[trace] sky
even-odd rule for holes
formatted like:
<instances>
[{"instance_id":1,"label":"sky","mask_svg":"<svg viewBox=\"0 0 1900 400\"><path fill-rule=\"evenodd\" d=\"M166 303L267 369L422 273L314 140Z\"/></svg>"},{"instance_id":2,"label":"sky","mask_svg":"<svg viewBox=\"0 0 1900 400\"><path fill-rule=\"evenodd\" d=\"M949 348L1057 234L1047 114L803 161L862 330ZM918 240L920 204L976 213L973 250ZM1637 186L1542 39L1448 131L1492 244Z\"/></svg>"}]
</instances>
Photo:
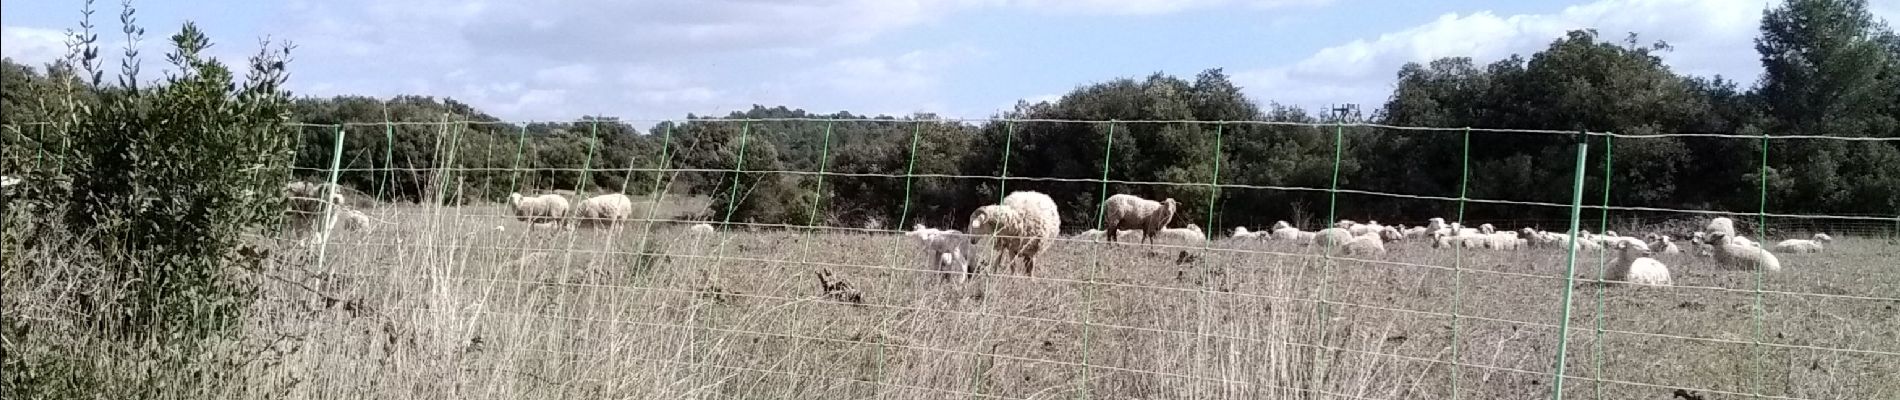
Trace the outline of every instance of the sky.
<instances>
[{"instance_id":1,"label":"sky","mask_svg":"<svg viewBox=\"0 0 1900 400\"><path fill-rule=\"evenodd\" d=\"M1369 111L1385 102L1401 64L1465 55L1484 63L1541 49L1570 29L1593 28L1612 41L1635 31L1643 42L1663 40L1675 47L1663 57L1676 72L1754 83L1761 70L1753 44L1762 11L1775 0L1597 0L1593 1L1237 0L415 0L202 0L198 1L139 1L137 18L149 34L139 42L149 80L164 63L162 41L186 21L193 21L217 43L211 54L234 63L257 51L261 40L293 43L290 89L302 96L418 94L454 98L508 121L571 120L583 115L603 115L632 120L661 120L745 110L754 105L783 105L815 112L904 115L925 111L952 118L986 118L1020 101L1052 100L1081 85L1160 72L1188 78L1205 69L1222 68L1255 100L1317 109L1352 102ZM0 52L16 61L38 66L63 55L66 30L78 27L80 1L72 0L0 2ZM110 58L129 42L119 32L118 3L106 1L93 17ZM1888 21L1900 21L1900 0L1868 0L1875 15Z\"/></svg>"}]
</instances>

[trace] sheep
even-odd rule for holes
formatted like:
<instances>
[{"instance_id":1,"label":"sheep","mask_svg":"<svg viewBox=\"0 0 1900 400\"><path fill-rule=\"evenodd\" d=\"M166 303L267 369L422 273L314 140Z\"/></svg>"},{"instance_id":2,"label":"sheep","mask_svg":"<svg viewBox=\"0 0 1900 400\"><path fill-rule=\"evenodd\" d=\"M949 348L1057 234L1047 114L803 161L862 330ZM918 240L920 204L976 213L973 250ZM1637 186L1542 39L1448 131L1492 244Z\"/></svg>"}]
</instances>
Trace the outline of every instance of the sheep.
<instances>
[{"instance_id":1,"label":"sheep","mask_svg":"<svg viewBox=\"0 0 1900 400\"><path fill-rule=\"evenodd\" d=\"M968 257L972 251L971 243L962 233L955 230L943 230L928 228L921 224L916 224L914 231L906 232L907 236L915 237L922 243L925 257L929 260L934 270L944 272L941 276L941 281L948 281L954 275L959 282L966 281L972 273Z\"/></svg>"},{"instance_id":2,"label":"sheep","mask_svg":"<svg viewBox=\"0 0 1900 400\"><path fill-rule=\"evenodd\" d=\"M1017 191L1006 196L1000 204L980 207L972 214L967 230L973 243L983 236L995 236L994 249L998 252L991 268L1001 269L1014 264L1014 258L1022 258L1025 275L1033 276L1034 257L1053 244L1052 239L1060 230L1060 218L1056 204L1046 194L1030 191Z\"/></svg>"},{"instance_id":3,"label":"sheep","mask_svg":"<svg viewBox=\"0 0 1900 400\"><path fill-rule=\"evenodd\" d=\"M372 218L361 211L353 209L341 209L340 211L332 215L332 222L333 230L338 228L350 231L359 231L371 229Z\"/></svg>"},{"instance_id":4,"label":"sheep","mask_svg":"<svg viewBox=\"0 0 1900 400\"><path fill-rule=\"evenodd\" d=\"M1249 231L1245 226L1236 226L1233 231L1231 238L1236 239L1266 239L1271 232L1263 231Z\"/></svg>"},{"instance_id":5,"label":"sheep","mask_svg":"<svg viewBox=\"0 0 1900 400\"><path fill-rule=\"evenodd\" d=\"M1313 235L1310 243L1326 246L1340 246L1350 241L1354 238L1349 229L1335 227L1321 230Z\"/></svg>"},{"instance_id":6,"label":"sheep","mask_svg":"<svg viewBox=\"0 0 1900 400\"><path fill-rule=\"evenodd\" d=\"M1134 195L1115 194L1104 201L1106 238L1112 242L1118 241L1120 231L1125 228L1140 229L1143 233L1143 243L1152 243L1155 235L1168 225L1175 213L1178 203L1170 197L1160 201L1147 200Z\"/></svg>"},{"instance_id":7,"label":"sheep","mask_svg":"<svg viewBox=\"0 0 1900 400\"><path fill-rule=\"evenodd\" d=\"M1832 241L1832 237L1824 233L1816 233L1812 239L1790 239L1779 242L1774 247L1774 252L1787 253L1817 253L1824 250L1824 243L1828 243Z\"/></svg>"},{"instance_id":8,"label":"sheep","mask_svg":"<svg viewBox=\"0 0 1900 400\"><path fill-rule=\"evenodd\" d=\"M1346 254L1353 255L1383 255L1386 251L1383 242L1390 241L1395 237L1384 233L1396 231L1383 231L1371 232L1357 236L1345 243L1343 247Z\"/></svg>"},{"instance_id":9,"label":"sheep","mask_svg":"<svg viewBox=\"0 0 1900 400\"><path fill-rule=\"evenodd\" d=\"M1188 224L1186 228L1165 228L1156 234L1158 238L1190 242L1206 241L1206 236L1196 224Z\"/></svg>"},{"instance_id":10,"label":"sheep","mask_svg":"<svg viewBox=\"0 0 1900 400\"><path fill-rule=\"evenodd\" d=\"M1492 224L1484 223L1478 229L1481 234L1489 235L1497 232L1496 228Z\"/></svg>"},{"instance_id":11,"label":"sheep","mask_svg":"<svg viewBox=\"0 0 1900 400\"><path fill-rule=\"evenodd\" d=\"M694 234L711 234L716 232L715 228L706 223L698 223L688 227L688 232Z\"/></svg>"},{"instance_id":12,"label":"sheep","mask_svg":"<svg viewBox=\"0 0 1900 400\"><path fill-rule=\"evenodd\" d=\"M1516 250L1523 246L1527 246L1527 240L1519 238L1517 233L1507 232L1497 232L1493 229L1493 233L1479 235L1484 238L1483 242L1486 248L1497 250Z\"/></svg>"},{"instance_id":13,"label":"sheep","mask_svg":"<svg viewBox=\"0 0 1900 400\"><path fill-rule=\"evenodd\" d=\"M9 187L13 186L22 182L22 179L11 176L0 176L0 188Z\"/></svg>"},{"instance_id":14,"label":"sheep","mask_svg":"<svg viewBox=\"0 0 1900 400\"><path fill-rule=\"evenodd\" d=\"M1655 259L1647 256L1652 254L1651 249L1639 241L1619 241L1613 246L1617 253L1617 259L1605 269L1603 279L1609 281L1627 282L1632 284L1656 286L1672 286L1671 276L1667 266Z\"/></svg>"},{"instance_id":15,"label":"sheep","mask_svg":"<svg viewBox=\"0 0 1900 400\"><path fill-rule=\"evenodd\" d=\"M511 193L509 203L517 219L532 224L547 222L557 222L566 217L569 209L569 203L566 198L555 194L546 194L530 197L524 196L519 193Z\"/></svg>"},{"instance_id":16,"label":"sheep","mask_svg":"<svg viewBox=\"0 0 1900 400\"><path fill-rule=\"evenodd\" d=\"M1696 250L1695 255L1702 257L1711 257L1713 246L1708 243L1708 236L1706 232L1701 231L1697 231L1692 234L1691 239L1692 246Z\"/></svg>"},{"instance_id":17,"label":"sheep","mask_svg":"<svg viewBox=\"0 0 1900 400\"><path fill-rule=\"evenodd\" d=\"M1728 233L1714 232L1708 235L1708 243L1713 246L1713 255L1718 265L1732 269L1749 270L1757 269L1772 272L1780 271L1780 263L1774 255L1759 247L1734 242Z\"/></svg>"},{"instance_id":18,"label":"sheep","mask_svg":"<svg viewBox=\"0 0 1900 400\"><path fill-rule=\"evenodd\" d=\"M1533 248L1556 248L1560 242L1558 238L1549 233L1535 230L1531 228L1522 228L1517 233L1518 240L1523 240L1526 245Z\"/></svg>"},{"instance_id":19,"label":"sheep","mask_svg":"<svg viewBox=\"0 0 1900 400\"><path fill-rule=\"evenodd\" d=\"M1273 227L1269 239L1274 240L1281 240L1294 241L1303 243L1310 242L1312 235L1310 232L1303 232L1299 229L1292 226L1285 221L1277 221Z\"/></svg>"},{"instance_id":20,"label":"sheep","mask_svg":"<svg viewBox=\"0 0 1900 400\"><path fill-rule=\"evenodd\" d=\"M1369 233L1377 233L1386 229L1375 220L1370 220L1364 224L1356 224L1346 227L1355 237Z\"/></svg>"},{"instance_id":21,"label":"sheep","mask_svg":"<svg viewBox=\"0 0 1900 400\"><path fill-rule=\"evenodd\" d=\"M1662 250L1656 250L1657 253L1666 254L1681 254L1680 248L1675 244L1670 236L1653 233L1649 235L1650 241L1646 244L1653 249L1658 247Z\"/></svg>"},{"instance_id":22,"label":"sheep","mask_svg":"<svg viewBox=\"0 0 1900 400\"><path fill-rule=\"evenodd\" d=\"M1448 233L1450 230L1443 231L1432 233L1433 241L1432 246L1435 248L1449 248L1455 246L1461 246L1467 248L1494 248L1491 237L1477 233L1473 231L1468 234L1461 234L1455 235Z\"/></svg>"},{"instance_id":23,"label":"sheep","mask_svg":"<svg viewBox=\"0 0 1900 400\"><path fill-rule=\"evenodd\" d=\"M573 210L573 224L580 227L609 227L616 226L630 217L632 213L632 200L624 194L618 193L613 193L593 197L580 201Z\"/></svg>"},{"instance_id":24,"label":"sheep","mask_svg":"<svg viewBox=\"0 0 1900 400\"><path fill-rule=\"evenodd\" d=\"M1421 227L1406 227L1404 224L1399 225L1399 229L1404 237L1414 239L1427 237L1430 231L1428 228L1420 226Z\"/></svg>"},{"instance_id":25,"label":"sheep","mask_svg":"<svg viewBox=\"0 0 1900 400\"><path fill-rule=\"evenodd\" d=\"M1722 233L1726 234L1732 237L1737 234L1732 219L1725 217L1717 217L1712 219L1706 224L1705 229L1709 234Z\"/></svg>"}]
</instances>

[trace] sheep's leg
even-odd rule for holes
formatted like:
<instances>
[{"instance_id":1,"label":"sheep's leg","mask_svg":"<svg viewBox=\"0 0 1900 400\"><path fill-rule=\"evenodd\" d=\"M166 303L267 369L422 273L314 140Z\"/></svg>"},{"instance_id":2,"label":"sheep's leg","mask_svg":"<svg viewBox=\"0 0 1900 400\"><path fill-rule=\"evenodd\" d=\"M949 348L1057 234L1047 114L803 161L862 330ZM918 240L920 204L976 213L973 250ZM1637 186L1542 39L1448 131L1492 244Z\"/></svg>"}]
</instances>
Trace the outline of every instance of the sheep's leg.
<instances>
[{"instance_id":1,"label":"sheep's leg","mask_svg":"<svg viewBox=\"0 0 1900 400\"><path fill-rule=\"evenodd\" d=\"M1024 268L1024 272L1026 277L1033 277L1034 261L1033 257L1023 257Z\"/></svg>"}]
</instances>

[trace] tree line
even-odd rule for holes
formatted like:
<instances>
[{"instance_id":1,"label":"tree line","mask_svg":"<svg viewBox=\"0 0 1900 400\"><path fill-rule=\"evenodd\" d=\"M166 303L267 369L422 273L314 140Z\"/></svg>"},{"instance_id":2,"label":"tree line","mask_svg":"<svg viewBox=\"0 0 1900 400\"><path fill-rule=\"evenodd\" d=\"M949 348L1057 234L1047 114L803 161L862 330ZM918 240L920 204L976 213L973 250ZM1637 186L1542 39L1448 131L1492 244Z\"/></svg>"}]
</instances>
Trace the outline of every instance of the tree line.
<instances>
[{"instance_id":1,"label":"tree line","mask_svg":"<svg viewBox=\"0 0 1900 400\"><path fill-rule=\"evenodd\" d=\"M1710 133L1755 137L1794 136L1900 137L1900 39L1859 0L1795 0L1764 13L1755 43L1765 72L1754 82L1680 74L1661 60L1672 46L1631 35L1613 41L1592 30L1571 31L1536 52L1480 65L1470 58L1454 57L1401 66L1393 93L1369 115L1336 115L1252 100L1219 68L1188 78L1159 74L1090 83L1050 102L1021 102L989 123L944 121L933 115L873 116L760 106L713 118L695 115L642 128L609 116L584 116L571 122L507 123L462 102L425 96L300 98L289 105L296 128L292 174L301 179L327 180L334 161L345 186L389 201L499 201L512 192L568 190L709 195L715 204L696 218L770 224L893 227L904 220L950 225L1012 190L1038 190L1058 200L1069 228L1093 225L1100 199L1113 192L1179 200L1183 223L1258 226L1278 220L1450 216L1462 209L1458 202L1287 188L1337 188L1418 196L1569 204L1573 192L1576 135L1382 129L1353 123L1449 128L1468 127L1607 132L1631 135ZM1771 213L1893 215L1900 206L1900 142L1683 137L1591 137L1585 179L1586 204L1752 212L1765 200ZM10 142L36 145L7 147L9 170L43 159L60 134L14 122L55 118L39 98L72 72L28 67L6 61L5 119ZM1461 206L1468 218L1563 219L1567 209L1471 202ZM1109 121L1266 121L1292 124L1116 122Z\"/></svg>"}]
</instances>

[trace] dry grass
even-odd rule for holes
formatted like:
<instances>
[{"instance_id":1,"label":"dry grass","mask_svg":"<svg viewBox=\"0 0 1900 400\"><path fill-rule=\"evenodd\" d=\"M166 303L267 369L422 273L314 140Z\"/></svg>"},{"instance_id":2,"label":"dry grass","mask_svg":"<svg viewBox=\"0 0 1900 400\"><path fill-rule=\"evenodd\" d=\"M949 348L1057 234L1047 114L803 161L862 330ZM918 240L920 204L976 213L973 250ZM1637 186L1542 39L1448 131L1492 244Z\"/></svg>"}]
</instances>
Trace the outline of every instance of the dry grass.
<instances>
[{"instance_id":1,"label":"dry grass","mask_svg":"<svg viewBox=\"0 0 1900 400\"><path fill-rule=\"evenodd\" d=\"M281 248L253 332L305 335L305 346L259 378L289 387L286 398L1067 398L1452 398L1483 399L1546 399L1551 392L1564 256L1556 250L1439 252L1419 243L1393 244L1380 263L1260 253L1306 253L1316 248L1222 241L1171 248L1063 241L1041 256L1036 278L1001 273L958 285L941 283L923 267L916 244L899 235L845 231L684 233L684 224L632 224L619 231L531 232L493 207L389 206L371 211L396 226L336 236L327 246ZM1679 288L1576 286L1566 391L1575 398L1661 399L1676 389L1750 393L1808 399L1900 399L1900 302L1806 294L1900 297L1900 249L1884 239L1842 239L1822 255L1782 255L1786 271L1761 278L1759 293L1753 273L1715 270L1707 259L1665 256ZM862 290L863 305L823 298L815 273L823 268ZM1594 276L1597 254L1580 255L1578 275Z\"/></svg>"}]
</instances>

